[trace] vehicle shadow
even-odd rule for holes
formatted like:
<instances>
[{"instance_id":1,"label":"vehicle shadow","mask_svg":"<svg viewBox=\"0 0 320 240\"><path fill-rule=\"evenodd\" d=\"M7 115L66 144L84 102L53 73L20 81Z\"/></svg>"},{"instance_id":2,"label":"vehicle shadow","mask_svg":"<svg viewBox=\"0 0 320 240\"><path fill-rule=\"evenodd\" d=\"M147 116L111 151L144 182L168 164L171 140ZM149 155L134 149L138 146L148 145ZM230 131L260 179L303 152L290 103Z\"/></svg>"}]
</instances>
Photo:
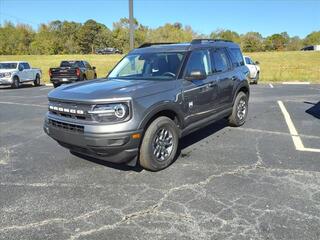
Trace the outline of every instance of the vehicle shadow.
<instances>
[{"instance_id":1,"label":"vehicle shadow","mask_svg":"<svg viewBox=\"0 0 320 240\"><path fill-rule=\"evenodd\" d=\"M129 166L125 164L118 164L101 160L96 158L80 154L81 153L72 152L70 151L71 154L75 156L86 160L97 164L105 166L111 168L124 171L131 171L140 172L144 169L138 164L135 166Z\"/></svg>"},{"instance_id":2,"label":"vehicle shadow","mask_svg":"<svg viewBox=\"0 0 320 240\"><path fill-rule=\"evenodd\" d=\"M316 118L320 119L320 100L318 103L314 103L305 101L304 103L308 104L313 105L312 107L308 108L305 112L315 117Z\"/></svg>"},{"instance_id":3,"label":"vehicle shadow","mask_svg":"<svg viewBox=\"0 0 320 240\"><path fill-rule=\"evenodd\" d=\"M198 142L219 131L228 126L228 122L225 118L221 120L216 122L194 132L180 139L178 148L177 153L175 157L173 162L170 164L174 164L175 163L177 159L185 157L182 152L182 150ZM84 159L91 162L105 166L111 168L124 171L131 171L140 172L144 169L138 164L135 165L137 166L130 166L123 164L117 164L101 160L74 152L70 152L75 156Z\"/></svg>"},{"instance_id":4,"label":"vehicle shadow","mask_svg":"<svg viewBox=\"0 0 320 240\"><path fill-rule=\"evenodd\" d=\"M10 86L2 86L1 85L0 90L16 90L30 88L34 88L35 86L32 84L24 84L20 85L18 89L17 88L13 88ZM42 86L41 84L40 86Z\"/></svg>"}]
</instances>

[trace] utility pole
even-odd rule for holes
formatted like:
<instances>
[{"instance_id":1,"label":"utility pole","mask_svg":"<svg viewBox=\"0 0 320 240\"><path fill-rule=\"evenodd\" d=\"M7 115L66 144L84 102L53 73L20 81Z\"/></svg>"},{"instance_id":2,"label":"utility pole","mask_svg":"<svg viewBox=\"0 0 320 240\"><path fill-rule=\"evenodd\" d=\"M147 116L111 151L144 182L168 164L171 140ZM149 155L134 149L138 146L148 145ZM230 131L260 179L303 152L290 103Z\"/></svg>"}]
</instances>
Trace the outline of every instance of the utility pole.
<instances>
[{"instance_id":1,"label":"utility pole","mask_svg":"<svg viewBox=\"0 0 320 240\"><path fill-rule=\"evenodd\" d=\"M133 0L129 0L129 26L130 30L129 28L130 42L130 49L131 51L134 47L134 30L133 13Z\"/></svg>"}]
</instances>

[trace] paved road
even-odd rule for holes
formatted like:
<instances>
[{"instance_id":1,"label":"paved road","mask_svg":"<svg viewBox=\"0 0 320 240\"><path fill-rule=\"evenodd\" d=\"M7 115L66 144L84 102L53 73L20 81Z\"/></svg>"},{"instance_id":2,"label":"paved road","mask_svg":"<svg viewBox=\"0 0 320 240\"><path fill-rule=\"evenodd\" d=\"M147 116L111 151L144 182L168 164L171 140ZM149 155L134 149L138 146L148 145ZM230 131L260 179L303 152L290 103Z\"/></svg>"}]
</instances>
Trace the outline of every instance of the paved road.
<instances>
[{"instance_id":1,"label":"paved road","mask_svg":"<svg viewBox=\"0 0 320 240\"><path fill-rule=\"evenodd\" d=\"M136 168L132 169L74 156L57 144L43 133L42 126L43 116L46 110L46 95L51 89L47 87L27 87L16 90L0 88L0 239L179 239L281 239L314 240L320 238L320 155L319 151L320 147L320 85L275 85L273 89L268 85L258 85L251 88L251 96L250 111L247 122L242 128L229 128L223 120L181 140L181 152L175 163L165 170L155 173ZM282 111L277 101L281 101L289 115L303 146L303 150L297 150Z\"/></svg>"}]
</instances>

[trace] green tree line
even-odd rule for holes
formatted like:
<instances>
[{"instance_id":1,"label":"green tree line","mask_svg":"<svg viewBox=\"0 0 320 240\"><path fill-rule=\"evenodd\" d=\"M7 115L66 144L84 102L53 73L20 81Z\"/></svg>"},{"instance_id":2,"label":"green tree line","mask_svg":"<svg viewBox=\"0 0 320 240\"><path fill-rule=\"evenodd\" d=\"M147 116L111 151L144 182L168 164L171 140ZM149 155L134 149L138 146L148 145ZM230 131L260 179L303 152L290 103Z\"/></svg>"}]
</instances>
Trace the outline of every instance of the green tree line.
<instances>
[{"instance_id":1,"label":"green tree line","mask_svg":"<svg viewBox=\"0 0 320 240\"><path fill-rule=\"evenodd\" d=\"M129 22L127 18L122 18L117 22L113 23L113 27L111 30L106 26L91 19L82 24L71 21L53 21L47 24L41 24L37 30L26 24L14 24L10 22L6 22L0 26L0 54L3 55L39 54L43 55L64 54L75 54L79 53L84 54L94 53L98 48L113 47L125 52L129 51ZM135 35L135 45L136 47L146 42L188 42L195 38L210 38L231 40L239 44L244 52L275 51L288 51L299 50L304 46L320 44L320 31L316 31L311 33L302 39L297 36L290 37L286 32L277 33L267 37L263 37L259 32L249 32L245 34L239 34L235 31L220 29L212 32L209 36L197 33L189 26L184 26L180 23L166 24L157 28L150 28L141 24L136 20L134 21Z\"/></svg>"}]
</instances>

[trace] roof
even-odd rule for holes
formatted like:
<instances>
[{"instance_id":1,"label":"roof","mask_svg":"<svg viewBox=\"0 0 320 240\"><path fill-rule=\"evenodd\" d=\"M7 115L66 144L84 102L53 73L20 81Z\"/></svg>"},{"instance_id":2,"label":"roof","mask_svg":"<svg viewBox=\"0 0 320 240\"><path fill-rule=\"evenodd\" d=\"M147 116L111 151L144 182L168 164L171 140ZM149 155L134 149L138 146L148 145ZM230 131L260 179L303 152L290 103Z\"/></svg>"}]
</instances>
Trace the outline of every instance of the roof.
<instances>
[{"instance_id":1,"label":"roof","mask_svg":"<svg viewBox=\"0 0 320 240\"><path fill-rule=\"evenodd\" d=\"M191 42L183 43L146 43L142 45L138 48L131 51L129 54L139 53L158 52L179 52L190 51L196 49L208 47L224 47L235 48L239 48L239 45L233 42L229 41L222 40L206 39L196 39Z\"/></svg>"}]
</instances>

